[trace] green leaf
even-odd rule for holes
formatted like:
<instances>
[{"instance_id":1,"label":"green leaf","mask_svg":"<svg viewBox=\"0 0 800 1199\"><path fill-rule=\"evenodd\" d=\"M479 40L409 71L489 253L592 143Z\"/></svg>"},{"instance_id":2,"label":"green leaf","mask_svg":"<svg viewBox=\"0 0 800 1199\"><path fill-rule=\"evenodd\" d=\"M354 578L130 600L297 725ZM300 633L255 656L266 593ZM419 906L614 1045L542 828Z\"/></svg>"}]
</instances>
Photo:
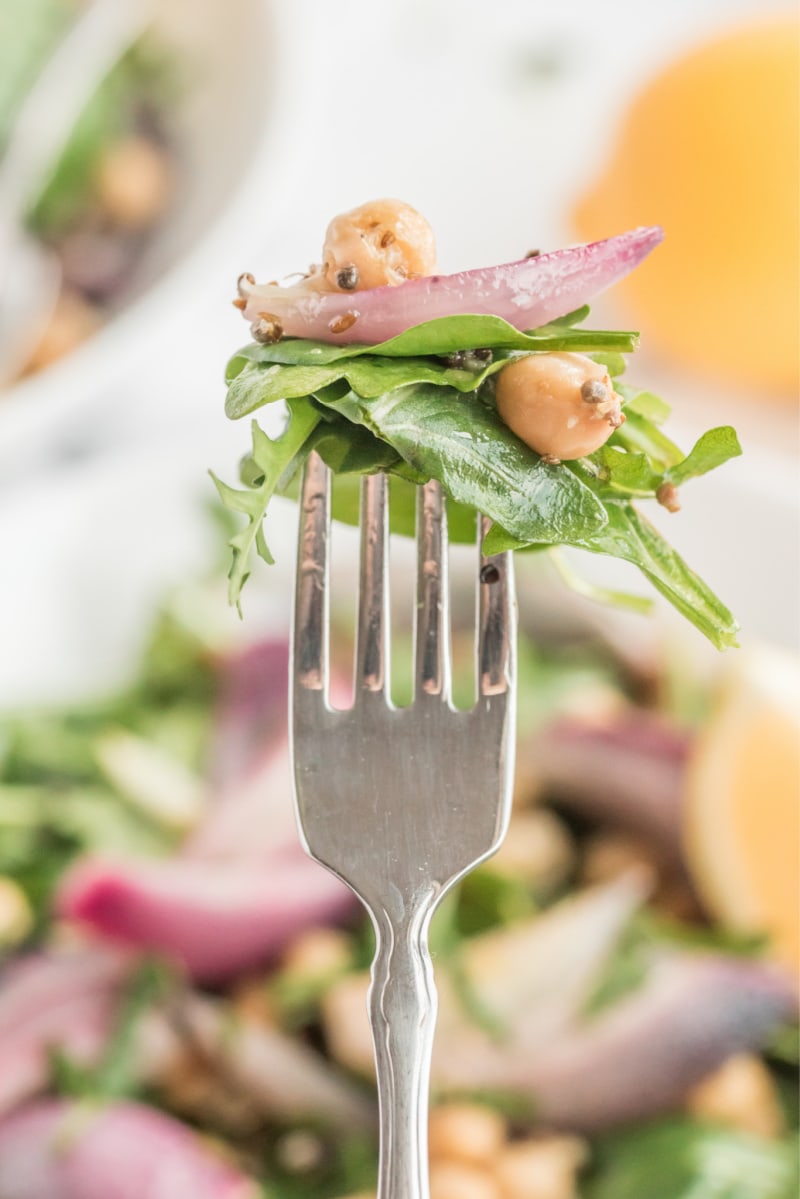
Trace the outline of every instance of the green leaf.
<instances>
[{"instance_id":1,"label":"green leaf","mask_svg":"<svg viewBox=\"0 0 800 1199\"><path fill-rule=\"evenodd\" d=\"M677 1118L622 1132L600 1141L595 1147L595 1166L581 1193L588 1199L793 1199L797 1195L798 1177L797 1151L794 1145L762 1139Z\"/></svg>"},{"instance_id":2,"label":"green leaf","mask_svg":"<svg viewBox=\"0 0 800 1199\"><path fill-rule=\"evenodd\" d=\"M654 526L629 503L621 501L610 501L605 504L608 519L606 527L590 537L573 543L594 553L606 554L631 562L639 568L665 598L720 649L735 646L738 624L730 612L701 578L693 572L680 556L661 536Z\"/></svg>"},{"instance_id":3,"label":"green leaf","mask_svg":"<svg viewBox=\"0 0 800 1199\"><path fill-rule=\"evenodd\" d=\"M628 450L644 452L649 458L656 469L665 470L678 464L684 458L684 454L670 439L666 437L652 420L627 404L624 409L626 421L612 436L610 444L619 445Z\"/></svg>"},{"instance_id":4,"label":"green leaf","mask_svg":"<svg viewBox=\"0 0 800 1199\"><path fill-rule=\"evenodd\" d=\"M598 363L605 366L611 378L617 378L625 373L627 363L622 353L616 352L593 352L589 356Z\"/></svg>"},{"instance_id":5,"label":"green leaf","mask_svg":"<svg viewBox=\"0 0 800 1199\"><path fill-rule=\"evenodd\" d=\"M563 581L575 593L603 604L643 614L650 612L654 606L651 598L600 586L585 578L573 569L558 547L551 547L549 551L550 558Z\"/></svg>"},{"instance_id":6,"label":"green leaf","mask_svg":"<svg viewBox=\"0 0 800 1199\"><path fill-rule=\"evenodd\" d=\"M231 419L238 419L267 403L318 394L340 380L345 380L349 387L361 397L374 398L399 387L414 383L423 382L453 387L461 391L474 391L486 377L502 368L506 361L505 357L497 359L478 371L449 368L444 360L419 358L397 359L370 354L357 358L346 358L325 366L289 365L249 362L231 379L225 405L226 415Z\"/></svg>"},{"instance_id":7,"label":"green leaf","mask_svg":"<svg viewBox=\"0 0 800 1199\"><path fill-rule=\"evenodd\" d=\"M617 386L616 390L625 398L625 410L626 414L634 412L656 425L660 425L669 417L671 410L670 406L662 399L653 393L645 390L637 391L631 388Z\"/></svg>"},{"instance_id":8,"label":"green leaf","mask_svg":"<svg viewBox=\"0 0 800 1199\"><path fill-rule=\"evenodd\" d=\"M698 440L688 455L680 462L665 472L665 479L677 486L692 478L700 476L721 465L732 458L742 454L742 449L734 429L728 425L708 430Z\"/></svg>"},{"instance_id":9,"label":"green leaf","mask_svg":"<svg viewBox=\"0 0 800 1199\"><path fill-rule=\"evenodd\" d=\"M638 346L638 334L630 331L599 331L580 329L554 322L527 333L520 331L498 316L467 314L436 318L413 327L395 337L377 345L352 344L343 346L307 339L286 338L270 345L252 343L239 350L229 362L226 374L228 382L241 369L243 361L319 366L367 355L372 355L404 359L435 355L446 355L462 350L486 348L527 351L552 351L572 350L580 352L601 351L633 352Z\"/></svg>"},{"instance_id":10,"label":"green leaf","mask_svg":"<svg viewBox=\"0 0 800 1199\"><path fill-rule=\"evenodd\" d=\"M645 453L638 451L627 451L618 446L607 443L592 455L592 461L600 467L600 478L604 485L627 494L638 495L653 495L664 480L664 474L653 469L650 459Z\"/></svg>"},{"instance_id":11,"label":"green leaf","mask_svg":"<svg viewBox=\"0 0 800 1199\"><path fill-rule=\"evenodd\" d=\"M229 600L241 612L240 599L242 588L249 575L253 549L268 563L273 561L262 531L262 522L270 502L286 475L296 472L298 459L306 442L321 418L307 398L288 401L289 423L281 436L274 440L269 438L254 421L252 425L252 449L251 460L263 481L252 490L241 490L232 488L211 474L223 504L227 507L248 517L248 524L230 540L233 556L229 574Z\"/></svg>"},{"instance_id":12,"label":"green leaf","mask_svg":"<svg viewBox=\"0 0 800 1199\"><path fill-rule=\"evenodd\" d=\"M421 384L396 390L374 400L356 399L364 422L376 436L390 443L410 466L423 477L439 479L450 497L494 519L514 536L529 542L556 543L589 537L607 522L602 505L592 492L572 473L544 463L507 428L494 409L487 406L474 394L462 395L452 389Z\"/></svg>"}]
</instances>

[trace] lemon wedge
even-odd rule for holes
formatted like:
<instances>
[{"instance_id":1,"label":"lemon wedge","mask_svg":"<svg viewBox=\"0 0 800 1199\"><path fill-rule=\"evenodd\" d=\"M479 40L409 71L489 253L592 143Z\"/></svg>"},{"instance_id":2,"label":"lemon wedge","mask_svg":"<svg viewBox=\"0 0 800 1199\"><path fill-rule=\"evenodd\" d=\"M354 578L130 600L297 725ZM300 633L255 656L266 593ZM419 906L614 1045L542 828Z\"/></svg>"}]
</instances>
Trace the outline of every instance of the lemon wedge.
<instances>
[{"instance_id":1,"label":"lemon wedge","mask_svg":"<svg viewBox=\"0 0 800 1199\"><path fill-rule=\"evenodd\" d=\"M800 850L800 661L777 649L761 646L743 649L722 682L716 706L698 739L688 767L683 813L684 848L690 873L710 912L731 929L767 935L773 954L795 969L800 965L800 905L798 861Z\"/></svg>"}]
</instances>

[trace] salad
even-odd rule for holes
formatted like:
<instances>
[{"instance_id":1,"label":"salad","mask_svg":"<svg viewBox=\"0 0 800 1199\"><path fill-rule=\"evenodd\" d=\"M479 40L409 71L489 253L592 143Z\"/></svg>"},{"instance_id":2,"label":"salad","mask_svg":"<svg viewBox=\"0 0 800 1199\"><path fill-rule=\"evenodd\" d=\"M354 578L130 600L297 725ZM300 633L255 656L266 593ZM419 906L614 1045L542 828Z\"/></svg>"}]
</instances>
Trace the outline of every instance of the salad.
<instances>
[{"instance_id":1,"label":"salad","mask_svg":"<svg viewBox=\"0 0 800 1199\"><path fill-rule=\"evenodd\" d=\"M80 708L5 716L0 728L0 1199L346 1199L374 1194L378 1128L364 996L372 949L370 924L348 890L300 851L294 827L287 734L288 645L282 638L231 645L203 621L208 582L184 589L164 606L136 677L117 693ZM704 913L677 834L678 806L710 696L704 684L675 706L668 654L632 663L559 602L560 635L539 640L530 629L553 611L529 595L520 638L519 777L510 833L502 850L454 889L431 929L440 995L430 1135L433 1195L508 1199L791 1199L797 1192L796 988L761 939L733 937ZM471 650L456 655L456 690L470 686Z\"/></svg>"},{"instance_id":2,"label":"salad","mask_svg":"<svg viewBox=\"0 0 800 1199\"><path fill-rule=\"evenodd\" d=\"M32 233L57 254L62 272L61 293L52 317L23 371L29 374L44 368L88 338L118 306L135 277L137 264L153 233L169 208L174 187L177 153L166 110L174 90L175 65L151 39L142 38L107 75L81 115L41 194L32 198L27 222ZM9 136L17 107L73 18L76 8L75 0L5 0L0 12L0 154Z\"/></svg>"},{"instance_id":3,"label":"salad","mask_svg":"<svg viewBox=\"0 0 800 1199\"><path fill-rule=\"evenodd\" d=\"M641 228L591 244L529 256L509 264L446 275L437 274L433 233L421 214L398 200L373 201L335 218L328 227L322 258L298 283L257 285L250 274L240 276L235 304L250 323L253 339L228 362L226 415L237 420L277 401L285 403L288 423L280 436L270 438L254 419L251 452L243 459L239 489L215 479L222 501L248 521L232 540L231 600L238 603L254 554L272 560L263 524L272 496L296 490L300 467L314 449L335 473L333 516L353 523L358 517L353 484L359 476L383 470L392 477L392 528L412 533L415 486L434 477L446 490L451 541L474 540L476 511L493 520L483 549L537 551L569 546L633 562L656 589L720 649L735 644L737 623L724 604L668 544L636 504L652 500L673 511L680 507L679 488L742 452L735 433L728 425L708 430L686 454L662 430L670 409L660 398L623 380L627 357L639 343L635 332L587 329L588 301L635 267L662 241L659 227Z\"/></svg>"}]
</instances>

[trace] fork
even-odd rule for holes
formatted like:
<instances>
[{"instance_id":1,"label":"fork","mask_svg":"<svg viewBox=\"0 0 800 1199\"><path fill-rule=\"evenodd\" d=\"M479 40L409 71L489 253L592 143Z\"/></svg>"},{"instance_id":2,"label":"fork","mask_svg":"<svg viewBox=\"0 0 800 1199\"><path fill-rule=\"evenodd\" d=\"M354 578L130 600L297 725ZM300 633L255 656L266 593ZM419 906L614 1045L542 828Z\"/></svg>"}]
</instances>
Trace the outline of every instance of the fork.
<instances>
[{"instance_id":1,"label":"fork","mask_svg":"<svg viewBox=\"0 0 800 1199\"><path fill-rule=\"evenodd\" d=\"M333 710L328 700L330 476L314 451L306 463L302 489L292 653L292 746L296 809L305 851L345 881L369 912L376 938L368 1005L374 1048L379 1102L380 1148L378 1199L428 1199L427 1124L431 1058L437 1001L428 941L429 924L435 908L450 887L500 846L510 814L515 719L515 602L510 554L480 559L478 589L478 699L471 711L453 709L450 696L451 663L447 588L445 500L438 483L431 481L417 490L417 592L415 626L415 696L410 707L396 708L389 697L388 640L388 513L386 476L374 475L362 478L360 581L356 638L355 695L351 710Z\"/></svg>"}]
</instances>

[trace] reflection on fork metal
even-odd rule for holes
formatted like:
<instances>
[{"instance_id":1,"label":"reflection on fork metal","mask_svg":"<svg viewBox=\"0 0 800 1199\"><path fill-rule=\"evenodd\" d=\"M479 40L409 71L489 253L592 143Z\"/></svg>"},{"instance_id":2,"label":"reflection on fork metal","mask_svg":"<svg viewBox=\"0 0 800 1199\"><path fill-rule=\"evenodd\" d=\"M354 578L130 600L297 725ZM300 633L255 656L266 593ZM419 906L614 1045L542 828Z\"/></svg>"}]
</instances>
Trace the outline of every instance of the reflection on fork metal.
<instances>
[{"instance_id":1,"label":"reflection on fork metal","mask_svg":"<svg viewBox=\"0 0 800 1199\"><path fill-rule=\"evenodd\" d=\"M387 480L381 474L362 480L361 555L354 704L349 711L332 710L328 698L329 472L315 453L310 456L304 476L295 601L292 744L298 817L306 850L353 888L369 912L377 936L369 1003L377 1072L381 1135L379 1199L424 1199L428 1198L427 1119L430 1066L437 996L427 942L430 919L445 890L498 847L508 823L512 782L515 721L515 605L510 554L476 562L478 601L478 697L471 711L452 708L444 499L437 483L428 483L418 492L415 693L411 707L394 708L389 697Z\"/></svg>"}]
</instances>

